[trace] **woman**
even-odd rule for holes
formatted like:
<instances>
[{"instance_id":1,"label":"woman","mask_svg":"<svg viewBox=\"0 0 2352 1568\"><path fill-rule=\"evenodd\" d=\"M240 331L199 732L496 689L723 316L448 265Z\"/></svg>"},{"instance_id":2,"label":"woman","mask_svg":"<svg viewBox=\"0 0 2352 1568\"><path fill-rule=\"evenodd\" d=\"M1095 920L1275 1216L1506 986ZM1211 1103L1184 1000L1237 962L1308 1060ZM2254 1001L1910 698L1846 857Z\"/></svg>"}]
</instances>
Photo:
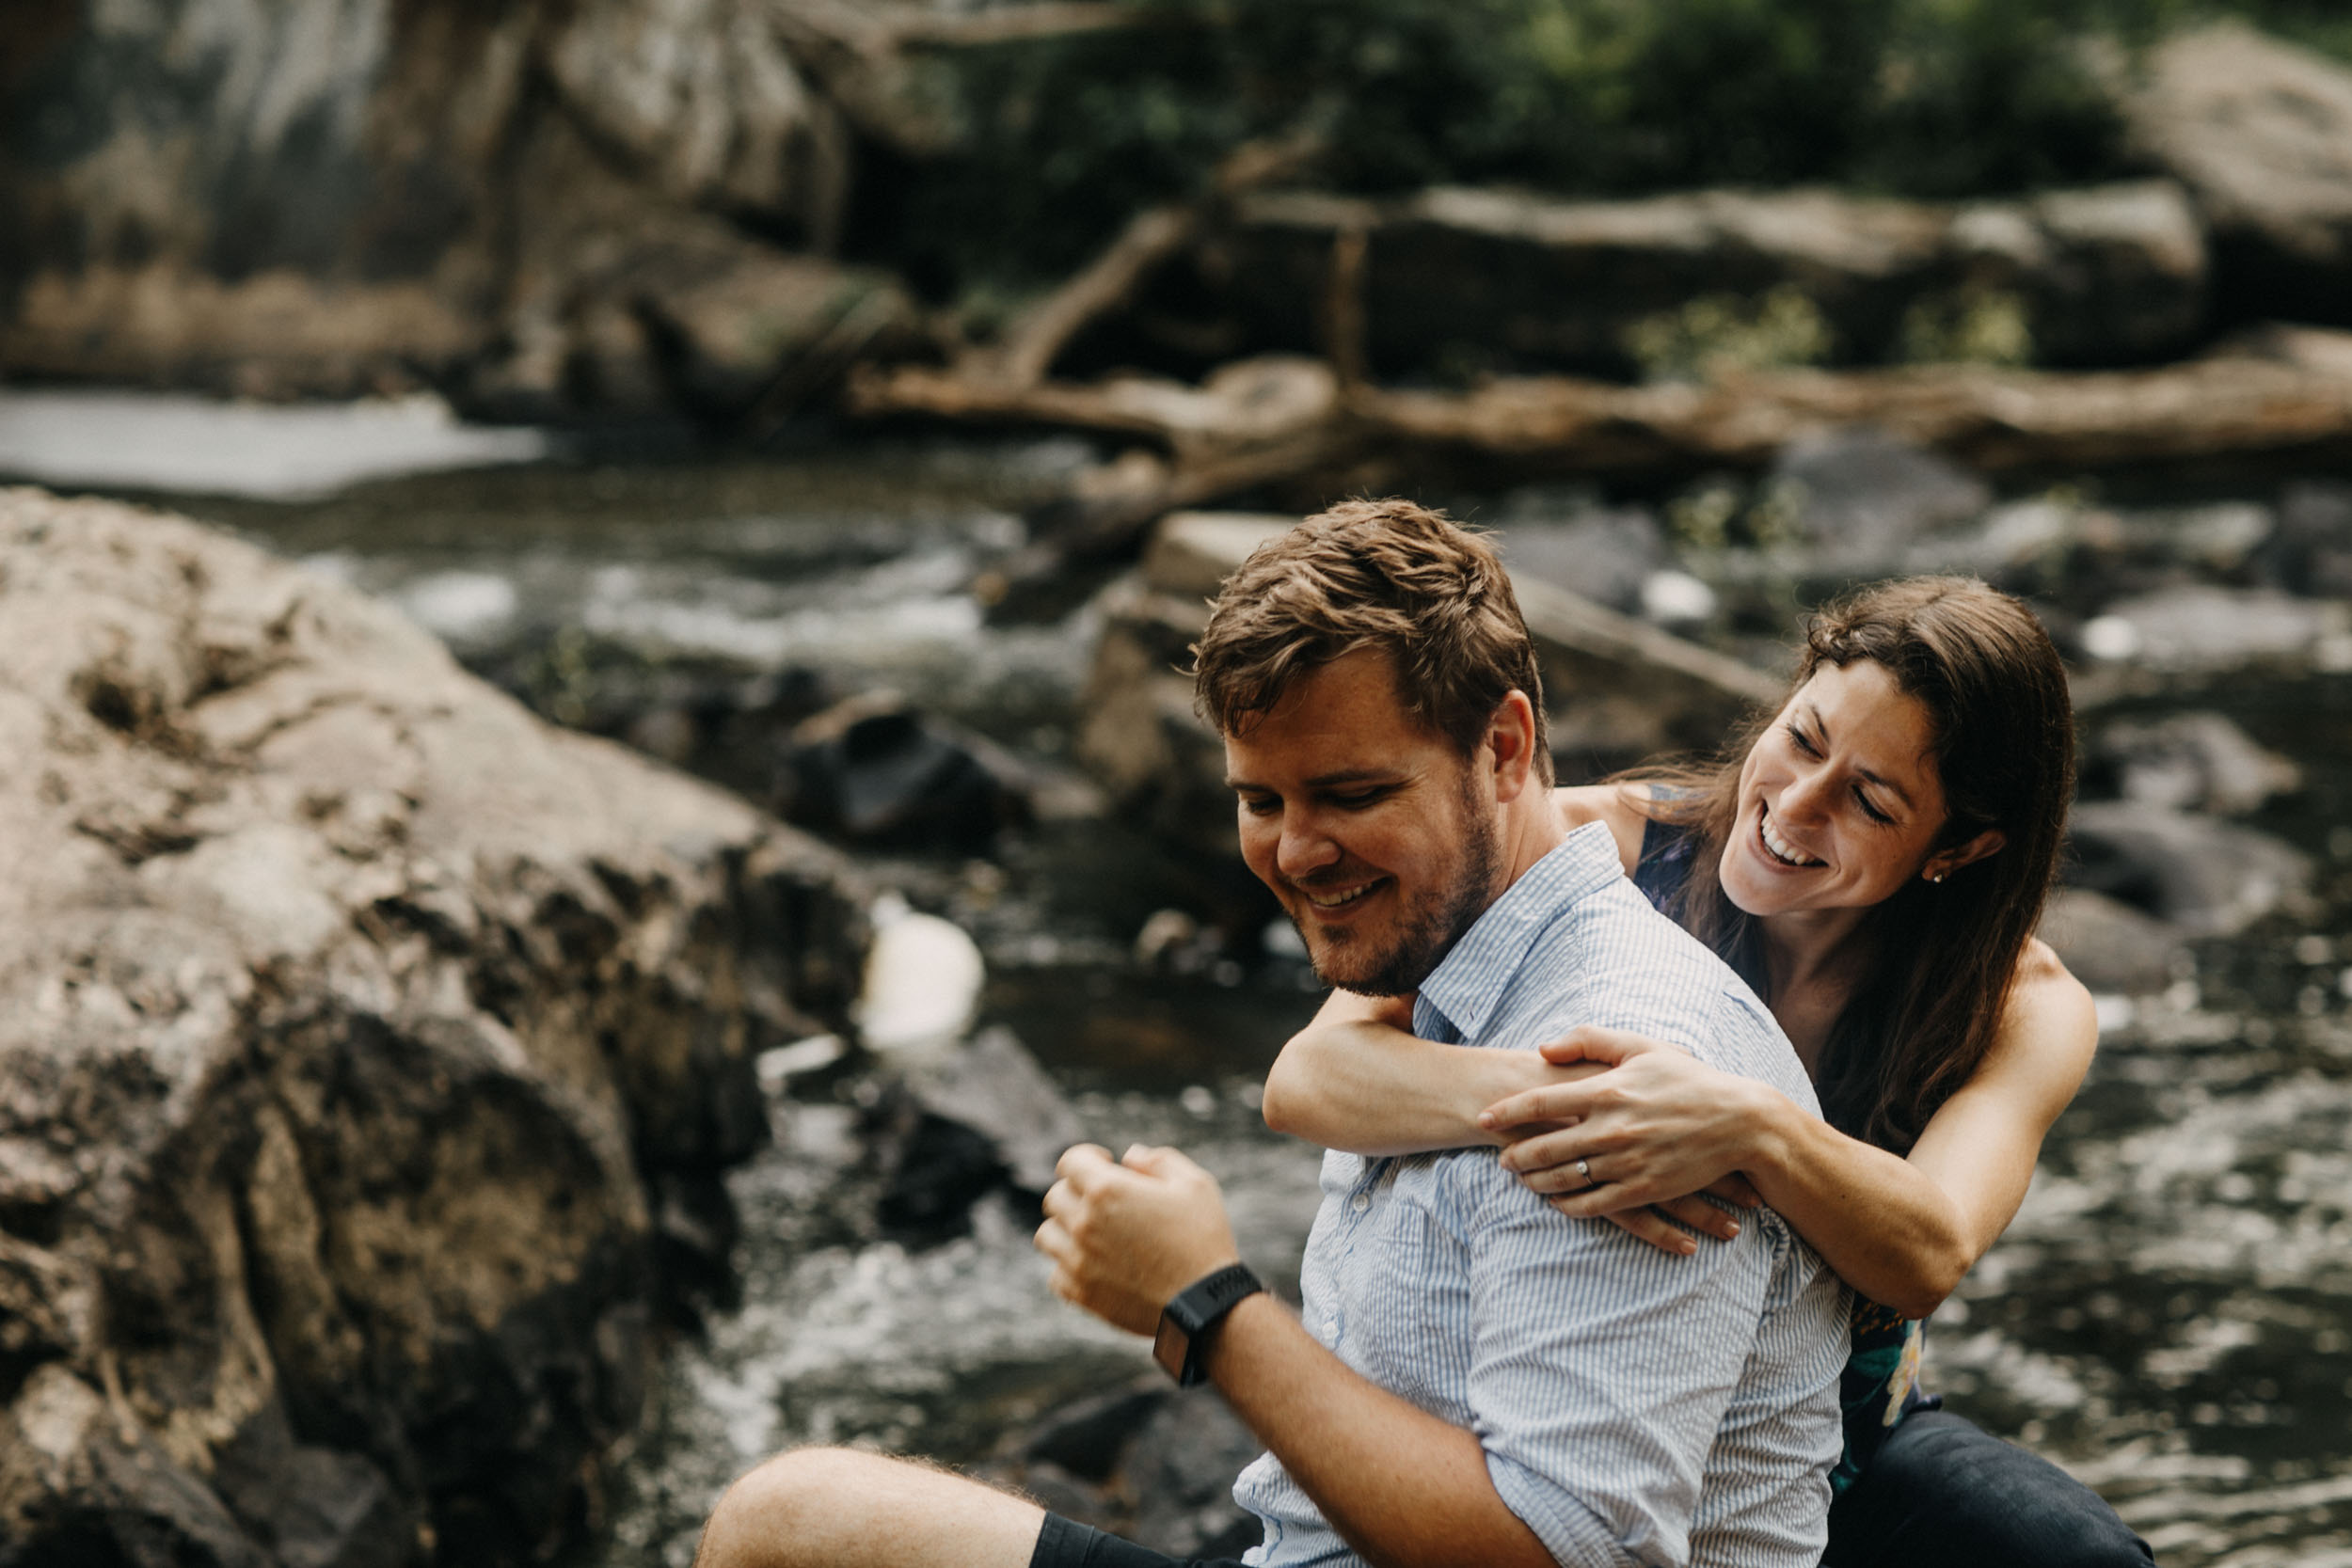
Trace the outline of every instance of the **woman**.
<instances>
[{"instance_id":1,"label":"woman","mask_svg":"<svg viewBox=\"0 0 2352 1568\"><path fill-rule=\"evenodd\" d=\"M1569 1216L1605 1216L1668 1251L1737 1233L1736 1205L1770 1203L1855 1288L1854 1345L1845 1380L1847 1449L1835 1476L1829 1563L2145 1563L2148 1551L2097 1497L2057 1468L1937 1410L1915 1389L1924 1320L2006 1227L2025 1195L2043 1136L2084 1078L2098 1035L2090 996L2034 933L2053 879L2073 786L2073 725L2063 665L2029 610L1974 580L1921 578L1863 591L1815 616L1792 696L1716 769L1666 769L1556 794L1568 825L1607 824L1643 891L1724 958L1768 1002L1816 1083L1825 1122L1760 1085L1711 1069L1671 1044L1587 1028L1535 1053L1438 1046L1406 1035L1410 1002L1336 993L1268 1077L1268 1124L1331 1148L1375 1155L1495 1142L1506 1165Z\"/></svg>"}]
</instances>

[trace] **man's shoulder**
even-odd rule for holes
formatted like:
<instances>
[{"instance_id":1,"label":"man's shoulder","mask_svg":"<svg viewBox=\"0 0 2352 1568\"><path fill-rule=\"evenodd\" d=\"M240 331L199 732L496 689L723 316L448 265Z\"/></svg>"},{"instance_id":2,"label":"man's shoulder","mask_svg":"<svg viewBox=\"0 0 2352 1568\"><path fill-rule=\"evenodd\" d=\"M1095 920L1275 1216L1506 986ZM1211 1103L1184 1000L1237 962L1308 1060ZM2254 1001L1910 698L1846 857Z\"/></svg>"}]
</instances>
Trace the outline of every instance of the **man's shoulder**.
<instances>
[{"instance_id":1,"label":"man's shoulder","mask_svg":"<svg viewBox=\"0 0 2352 1568\"><path fill-rule=\"evenodd\" d=\"M1810 1085L1784 1033L1765 1004L1720 956L1655 907L1628 880L1620 879L1565 908L1532 946L1508 1006L1499 1010L1484 1044L1530 1047L1586 1024L1628 1031L1679 1046L1712 1067L1769 1083L1809 1109L1819 1110Z\"/></svg>"},{"instance_id":2,"label":"man's shoulder","mask_svg":"<svg viewBox=\"0 0 2352 1568\"><path fill-rule=\"evenodd\" d=\"M1661 1024L1711 1011L1726 993L1745 993L1746 988L1723 960L1669 917L1656 910L1630 881L1620 877L1558 911L1530 947L1526 962L1512 985L1513 1013L1523 1019L1533 1015L1564 1015L1600 1005L1633 1017L1650 1016ZM1637 1021L1614 1026L1639 1028ZM1594 1020L1578 1016L1571 1024Z\"/></svg>"}]
</instances>

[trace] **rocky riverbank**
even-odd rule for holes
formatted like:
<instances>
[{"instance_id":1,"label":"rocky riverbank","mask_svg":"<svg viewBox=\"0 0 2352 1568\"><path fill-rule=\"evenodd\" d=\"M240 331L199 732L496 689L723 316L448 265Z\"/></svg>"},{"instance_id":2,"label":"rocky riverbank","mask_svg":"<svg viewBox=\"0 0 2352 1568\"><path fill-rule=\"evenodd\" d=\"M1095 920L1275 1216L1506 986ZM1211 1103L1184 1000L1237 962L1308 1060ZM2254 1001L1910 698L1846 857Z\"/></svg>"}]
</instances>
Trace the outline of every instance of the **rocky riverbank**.
<instances>
[{"instance_id":1,"label":"rocky riverbank","mask_svg":"<svg viewBox=\"0 0 2352 1568\"><path fill-rule=\"evenodd\" d=\"M729 1278L733 1212L719 1178L768 1136L752 1064L760 1051L839 1024L862 965L864 894L841 859L731 798L606 743L550 728L458 669L440 645L381 605L180 518L22 490L0 494L0 718L11 739L0 807L10 822L0 1096L0 1528L9 1560L352 1568L415 1561L501 1564L541 1560L595 1523L613 1447L630 1435L667 1326Z\"/></svg>"},{"instance_id":2,"label":"rocky riverbank","mask_svg":"<svg viewBox=\"0 0 2352 1568\"><path fill-rule=\"evenodd\" d=\"M417 1561L588 1539L597 1562L683 1561L715 1487L779 1443L861 1440L991 1467L1078 1513L1189 1550L1220 1535L1236 1433L1213 1404L1150 1396L1138 1348L1052 1303L1026 1243L1029 1206L1057 1141L1140 1137L1199 1148L1234 1193L1250 1257L1279 1276L1312 1209L1312 1157L1263 1132L1248 1093L1313 998L1301 964L1226 850L1214 753L1170 671L1215 577L1280 516L1194 514L1158 529L1137 569L1065 572L1058 612L996 596L1026 546L1016 511L1085 454L1057 446L901 446L704 468L557 466L426 479L307 503L206 504L304 567L147 514L25 497L9 568L14 683L58 717L25 746L71 789L56 803L24 772L31 879L23 974L90 1001L60 1048L36 1012L10 1053L9 1191L53 1148L59 1195L0 1211L25 1287L8 1298L9 1417L67 1456L5 1471L12 1541L154 1530L199 1561L360 1561L394 1537ZM1857 576L1957 567L2031 594L2075 668L2088 757L2074 877L2049 931L2103 1000L2108 1069L2052 1147L2055 1180L1970 1300L1987 1315L2021 1288L2054 1314L2102 1298L2060 1259L2108 1256L2072 1215L2123 1203L2135 1271L2187 1279L2165 1238L2240 1232L2233 1194L2287 1155L2278 1200L2323 1248L2328 1183L2296 1175L2341 1130L2288 1102L2336 1103L2351 834L2336 839L2348 528L2340 487L2304 477L2194 493L2120 475L2003 492L1931 452L1863 431L1790 446L1762 474L1610 493L1570 484L1431 497L1496 529L1545 639L1565 777L1695 738L1772 683L1795 609ZM1938 1330L1937 1384L2047 1417L2070 1460L2122 1442L2240 1442L2147 1423L2191 1419L2256 1308L2221 1304L2217 1319L2155 1315L2128 1352L2082 1352L2042 1321ZM605 744L544 729L473 683L384 606L403 607L532 704L796 814L839 847L817 852L739 803ZM256 992L208 1036L170 1000L196 942ZM2166 1151L2238 1148L2168 1209L2102 1150ZM501 1296L465 1258L512 1261L473 1192L498 1192L540 1249ZM1121 772L1090 721L1150 709L1172 761ZM245 1345L263 1412L207 1449L221 1397L223 1343ZM774 856L810 900L806 940L760 936ZM2195 1483L2116 1481L2180 1531L2207 1499ZM2094 1390L2074 1404L2024 1372L2055 1356ZM650 1354L682 1297L713 1304L659 1364ZM831 978L803 992L774 958L813 944ZM850 1006L864 924L880 929L864 1007ZM421 776L366 716L426 739ZM706 1053L693 1085L662 1075L682 1037ZM268 927L217 888L278 894ZM582 1437L562 1449L524 1423L576 1418ZM2277 1402L2317 1423L2338 1408L2308 1390ZM1193 815L1124 789L1155 776ZM898 891L861 924L862 883ZM640 1425L625 1368L656 1389ZM339 1497L326 1519L287 1499Z\"/></svg>"}]
</instances>

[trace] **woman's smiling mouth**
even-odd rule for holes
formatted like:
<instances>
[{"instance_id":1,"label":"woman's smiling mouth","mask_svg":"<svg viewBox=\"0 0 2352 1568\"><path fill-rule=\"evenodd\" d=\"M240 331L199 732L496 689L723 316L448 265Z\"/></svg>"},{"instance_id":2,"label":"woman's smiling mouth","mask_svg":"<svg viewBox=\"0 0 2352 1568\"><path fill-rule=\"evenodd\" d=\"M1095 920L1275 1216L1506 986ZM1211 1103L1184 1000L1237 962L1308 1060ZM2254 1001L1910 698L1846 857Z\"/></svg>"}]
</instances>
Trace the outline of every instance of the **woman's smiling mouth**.
<instances>
[{"instance_id":1,"label":"woman's smiling mouth","mask_svg":"<svg viewBox=\"0 0 2352 1568\"><path fill-rule=\"evenodd\" d=\"M1780 837L1772 825L1769 810L1759 805L1758 824L1758 840L1768 854L1776 862L1794 868L1808 868L1822 865L1824 862L1808 857Z\"/></svg>"}]
</instances>

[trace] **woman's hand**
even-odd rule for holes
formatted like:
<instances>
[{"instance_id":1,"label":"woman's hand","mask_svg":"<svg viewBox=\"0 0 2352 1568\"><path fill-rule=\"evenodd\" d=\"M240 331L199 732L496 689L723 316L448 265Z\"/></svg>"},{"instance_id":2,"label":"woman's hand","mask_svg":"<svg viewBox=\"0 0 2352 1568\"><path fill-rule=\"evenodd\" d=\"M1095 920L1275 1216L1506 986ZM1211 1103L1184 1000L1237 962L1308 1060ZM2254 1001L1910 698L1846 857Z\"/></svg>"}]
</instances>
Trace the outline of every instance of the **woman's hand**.
<instances>
[{"instance_id":1,"label":"woman's hand","mask_svg":"<svg viewBox=\"0 0 2352 1568\"><path fill-rule=\"evenodd\" d=\"M1761 1201L1739 1171L1749 1159L1756 1085L1705 1066L1676 1047L1625 1032L1587 1026L1542 1048L1544 1058L1557 1065L1577 1062L1606 1064L1610 1070L1572 1084L1548 1085L1508 1096L1481 1114L1480 1125L1491 1132L1516 1137L1500 1158L1502 1164L1565 1215L1607 1218L1661 1249L1687 1254L1696 1247L1687 1229L1726 1240L1740 1233L1737 1220L1709 1198L1749 1209Z\"/></svg>"}]
</instances>

